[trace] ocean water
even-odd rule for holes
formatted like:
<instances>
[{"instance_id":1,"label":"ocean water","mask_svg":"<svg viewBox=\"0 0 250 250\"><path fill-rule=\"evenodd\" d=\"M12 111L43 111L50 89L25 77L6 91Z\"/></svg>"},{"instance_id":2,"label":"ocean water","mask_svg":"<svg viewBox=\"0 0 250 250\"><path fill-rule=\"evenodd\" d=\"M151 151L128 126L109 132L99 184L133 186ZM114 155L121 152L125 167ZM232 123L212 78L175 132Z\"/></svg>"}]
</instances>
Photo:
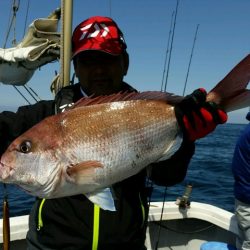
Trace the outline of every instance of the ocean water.
<instances>
[{"instance_id":1,"label":"ocean water","mask_svg":"<svg viewBox=\"0 0 250 250\"><path fill-rule=\"evenodd\" d=\"M231 170L231 165L235 144L241 132L247 126L244 124L225 124L217 127L215 131L206 137L201 139L196 142L196 150L189 166L186 178L183 182L172 187L168 187L166 193L166 200L176 200L177 197L182 196L187 184L193 185L190 201L195 201L207 203L214 205L232 212L234 211L233 178ZM153 201L158 201L163 199L165 190L165 188L159 187L154 187Z\"/></svg>"},{"instance_id":2,"label":"ocean water","mask_svg":"<svg viewBox=\"0 0 250 250\"><path fill-rule=\"evenodd\" d=\"M196 142L196 151L189 166L186 178L183 182L172 187L168 187L166 191L166 200L176 200L176 198L182 195L187 184L192 184L193 188L190 198L190 201L197 201L211 204L227 210L233 212L234 208L233 183L233 179L231 171L231 163L235 144L239 135L246 125L240 124L225 124L217 127L217 129L211 134L205 138L201 139ZM16 216L28 214L34 201L34 197L28 195L19 188L12 185L7 185L7 189L6 191L1 183L0 188L0 200L3 200L4 194L7 191L10 212L10 216ZM157 186L154 186L152 201L161 201L164 196L165 188ZM2 210L0 207L0 217L2 217Z\"/></svg>"}]
</instances>

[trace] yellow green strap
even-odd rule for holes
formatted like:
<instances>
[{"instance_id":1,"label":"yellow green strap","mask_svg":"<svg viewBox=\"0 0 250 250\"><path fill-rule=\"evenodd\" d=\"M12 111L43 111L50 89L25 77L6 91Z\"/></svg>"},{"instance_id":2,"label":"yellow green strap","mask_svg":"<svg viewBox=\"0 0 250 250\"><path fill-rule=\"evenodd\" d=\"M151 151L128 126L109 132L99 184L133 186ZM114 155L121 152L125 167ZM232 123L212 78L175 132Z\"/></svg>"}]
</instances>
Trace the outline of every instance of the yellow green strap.
<instances>
[{"instance_id":1,"label":"yellow green strap","mask_svg":"<svg viewBox=\"0 0 250 250\"><path fill-rule=\"evenodd\" d=\"M145 208L142 201L140 193L139 194L139 198L141 206L142 214L142 223L141 227L143 227L145 222Z\"/></svg>"},{"instance_id":2,"label":"yellow green strap","mask_svg":"<svg viewBox=\"0 0 250 250\"><path fill-rule=\"evenodd\" d=\"M92 246L92 250L97 250L98 248L99 232L99 227L100 211L100 207L98 205L94 204L94 212L93 229L93 237Z\"/></svg>"},{"instance_id":3,"label":"yellow green strap","mask_svg":"<svg viewBox=\"0 0 250 250\"><path fill-rule=\"evenodd\" d=\"M99 233L99 227L100 211L100 207L98 205L94 204L94 212L93 229L93 235L92 250L96 250L98 249ZM39 207L38 214L38 223L37 230L40 230L43 225L42 214L42 210L44 203L46 199L42 199L42 200Z\"/></svg>"},{"instance_id":4,"label":"yellow green strap","mask_svg":"<svg viewBox=\"0 0 250 250\"><path fill-rule=\"evenodd\" d=\"M39 207L38 216L38 225L37 229L38 231L42 228L40 227L43 227L42 212L42 208L44 204L45 200L46 199L42 199L42 200Z\"/></svg>"}]
</instances>

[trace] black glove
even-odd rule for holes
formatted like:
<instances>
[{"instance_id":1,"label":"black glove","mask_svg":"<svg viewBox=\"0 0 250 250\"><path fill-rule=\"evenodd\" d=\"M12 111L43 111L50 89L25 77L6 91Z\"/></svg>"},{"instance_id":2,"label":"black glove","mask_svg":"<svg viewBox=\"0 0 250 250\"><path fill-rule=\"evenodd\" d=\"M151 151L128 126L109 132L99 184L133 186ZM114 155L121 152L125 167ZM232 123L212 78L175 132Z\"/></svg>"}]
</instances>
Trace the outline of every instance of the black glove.
<instances>
[{"instance_id":1,"label":"black glove","mask_svg":"<svg viewBox=\"0 0 250 250\"><path fill-rule=\"evenodd\" d=\"M184 136L189 140L194 141L197 139L204 137L215 129L218 124L224 124L227 120L227 114L221 109L213 102L206 102L206 98L207 94L205 90L201 88L196 90L191 94L186 96L180 103L175 106L175 112L178 123L181 128L182 128Z\"/></svg>"}]
</instances>

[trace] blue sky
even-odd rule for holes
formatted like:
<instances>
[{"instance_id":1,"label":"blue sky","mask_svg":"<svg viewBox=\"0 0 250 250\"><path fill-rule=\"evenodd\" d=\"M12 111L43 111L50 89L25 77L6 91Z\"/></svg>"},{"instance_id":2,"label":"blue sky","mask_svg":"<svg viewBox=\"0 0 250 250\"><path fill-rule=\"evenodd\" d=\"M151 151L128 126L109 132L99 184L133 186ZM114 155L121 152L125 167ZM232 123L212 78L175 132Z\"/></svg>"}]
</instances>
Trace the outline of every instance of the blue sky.
<instances>
[{"instance_id":1,"label":"blue sky","mask_svg":"<svg viewBox=\"0 0 250 250\"><path fill-rule=\"evenodd\" d=\"M199 23L199 28L196 41L186 89L187 94L200 87L210 90L218 82L241 60L250 52L250 21L249 14L250 0L180 0L177 18L170 66L169 70L167 91L177 94L182 95L196 28ZM93 15L111 16L118 24L123 31L128 47L130 58L130 68L125 80L139 90L160 90L162 81L164 63L172 14L176 6L176 0L85 0L74 0L73 19L73 27L83 20ZM53 99L49 89L55 70L60 71L60 63L53 63L43 67L35 73L28 84L38 93L41 99ZM45 17L60 5L60 0L44 0L40 1L30 0L30 8L27 23L31 23L35 18ZM0 109L12 109L26 103L13 87L0 84ZM2 48L6 36L12 0L0 1L1 46ZM26 9L28 0L21 0L19 9L17 13L16 37L19 42L22 38L25 24ZM245 116L248 109L243 109L229 114L229 122L238 123L246 123ZM13 30L10 31L9 41L13 40Z\"/></svg>"}]
</instances>

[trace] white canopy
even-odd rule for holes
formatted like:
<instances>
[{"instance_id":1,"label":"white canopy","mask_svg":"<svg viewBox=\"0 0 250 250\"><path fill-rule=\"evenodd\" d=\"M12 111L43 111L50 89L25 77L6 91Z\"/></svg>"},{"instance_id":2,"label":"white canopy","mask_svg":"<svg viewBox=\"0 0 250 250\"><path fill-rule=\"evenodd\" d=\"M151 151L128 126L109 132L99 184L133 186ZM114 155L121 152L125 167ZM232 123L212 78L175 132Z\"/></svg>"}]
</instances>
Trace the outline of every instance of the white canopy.
<instances>
[{"instance_id":1,"label":"white canopy","mask_svg":"<svg viewBox=\"0 0 250 250\"><path fill-rule=\"evenodd\" d=\"M60 33L57 32L59 19L60 19L60 10L58 9L52 14L47 18L43 18L33 21L30 25L27 33L23 39L16 47L4 49L0 47L0 80L3 84L18 85L23 85L27 83L30 79L37 68L50 62L54 61L58 59L60 55Z\"/></svg>"}]
</instances>

